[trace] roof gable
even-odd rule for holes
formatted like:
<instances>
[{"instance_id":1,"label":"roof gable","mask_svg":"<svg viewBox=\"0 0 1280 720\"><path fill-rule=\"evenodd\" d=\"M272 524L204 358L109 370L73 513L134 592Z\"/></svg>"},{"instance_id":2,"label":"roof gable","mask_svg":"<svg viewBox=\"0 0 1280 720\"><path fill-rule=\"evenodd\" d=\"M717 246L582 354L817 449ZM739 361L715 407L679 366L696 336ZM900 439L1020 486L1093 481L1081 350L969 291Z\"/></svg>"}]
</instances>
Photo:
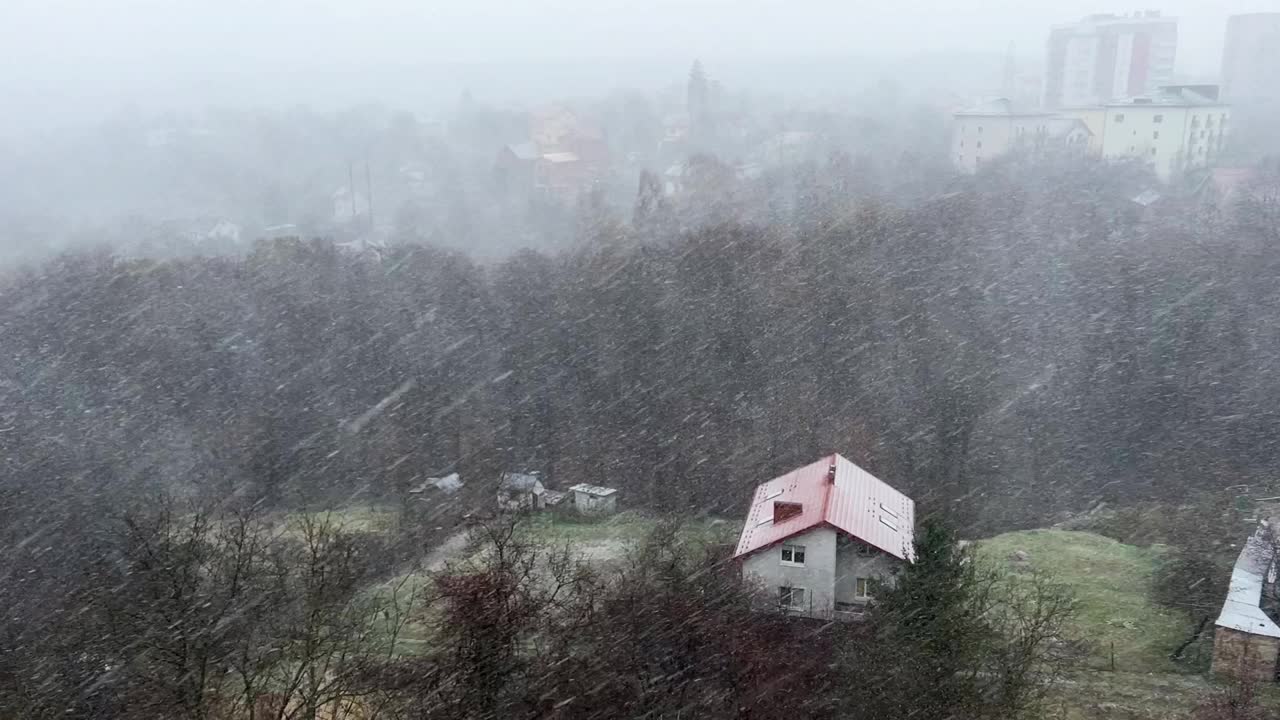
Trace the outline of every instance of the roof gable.
<instances>
[{"instance_id":1,"label":"roof gable","mask_svg":"<svg viewBox=\"0 0 1280 720\"><path fill-rule=\"evenodd\" d=\"M743 556L815 527L826 524L900 559L911 560L914 556L914 504L912 500L840 455L835 454L757 486L734 557ZM774 523L774 503L787 503L788 511L783 520ZM790 508L790 504L800 505L798 513Z\"/></svg>"}]
</instances>

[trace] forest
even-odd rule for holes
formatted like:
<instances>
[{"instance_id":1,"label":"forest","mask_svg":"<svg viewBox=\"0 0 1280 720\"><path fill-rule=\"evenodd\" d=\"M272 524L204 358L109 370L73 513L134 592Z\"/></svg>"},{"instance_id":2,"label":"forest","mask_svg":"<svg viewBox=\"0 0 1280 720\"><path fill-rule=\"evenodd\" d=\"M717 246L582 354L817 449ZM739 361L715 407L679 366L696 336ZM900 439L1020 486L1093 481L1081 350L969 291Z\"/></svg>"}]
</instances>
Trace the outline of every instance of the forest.
<instances>
[{"instance_id":1,"label":"forest","mask_svg":"<svg viewBox=\"0 0 1280 720\"><path fill-rule=\"evenodd\" d=\"M370 653L369 616L396 625L396 608L361 600L355 588L381 577L400 551L314 523L284 542L254 524L255 513L396 502L421 478L458 471L468 484L468 511L484 514L501 471L540 471L552 488L587 482L620 488L625 507L673 516L738 515L756 483L836 450L915 497L923 516L940 517L966 537L1042 525L1100 504L1166 500L1243 485L1266 487L1274 476L1280 301L1280 169L1269 164L1231 204L1195 195L1148 212L1130 200L1146 181L1143 169L1068 158L1054 164L1011 157L970 178L933 177L908 163L884 174L900 191L878 192L853 158L836 156L749 187L722 181L725 169L709 156L695 162L688 195L672 202L642 176L632 208L589 199L578 207L579 242L560 252L524 251L484 264L458 251L411 243L356 253L321 238L262 238L248 254L156 260L82 250L8 274L0 291L0 478L0 542L6 557L0 637L17 651L0 671L5 700L52 712L72 692L78 717L216 717L201 692L226 685L191 683L190 659L219 678L237 671L246 717L316 717L334 677L348 695L369 686L365 664L326 665ZM639 548L634 573L611 585L591 585L571 563L557 565L594 621L576 626L572 608L518 583L535 561L523 555L435 583L433 601L449 618L455 673L441 686L421 667L396 686L398 663L380 666L374 687L405 717L494 717L517 706L528 716L595 717L504 694L522 687L466 662L516 663L523 618L571 624L528 636L586 642L557 663L619 652L603 638L626 632L629 582L667 599L643 612L702 613L679 605L691 591L731 623L748 601L690 557ZM295 704L258 707L282 666L260 652L268 638L301 664L289 687ZM747 685L674 697L667 709L711 706ZM1030 667L997 646L967 669ZM634 717L672 687L654 668L656 689L635 696ZM774 671L745 660L706 681ZM638 640L670 643L690 628L683 624L666 635L632 626ZM756 650L713 646L699 662L720 662ZM149 675L168 656L178 662L171 684ZM582 687L545 688L546 676L533 674L549 697L578 697ZM785 642L752 623L742 642ZM143 658L145 673L116 672L118 658ZM900 647L937 648L935 627ZM761 698L750 717L786 714ZM872 628L911 633L900 615ZM194 633L149 636L146 628L180 626ZM903 682L913 672L894 664L883 682ZM1022 705L972 712L1015 718ZM637 663L671 657L663 644ZM1042 660L1047 633L1031 645ZM458 680L470 666L479 685Z\"/></svg>"}]
</instances>

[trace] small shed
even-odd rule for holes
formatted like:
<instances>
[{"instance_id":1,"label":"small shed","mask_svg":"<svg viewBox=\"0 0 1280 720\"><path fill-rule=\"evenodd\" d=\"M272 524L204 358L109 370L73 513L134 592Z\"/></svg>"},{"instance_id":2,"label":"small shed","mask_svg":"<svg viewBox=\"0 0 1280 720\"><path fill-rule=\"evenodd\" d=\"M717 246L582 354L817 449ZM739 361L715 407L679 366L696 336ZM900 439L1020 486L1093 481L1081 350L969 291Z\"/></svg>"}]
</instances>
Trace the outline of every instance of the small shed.
<instances>
[{"instance_id":1,"label":"small shed","mask_svg":"<svg viewBox=\"0 0 1280 720\"><path fill-rule=\"evenodd\" d=\"M497 492L497 502L500 511L541 510L546 506L546 490L537 472L531 473L504 472L499 481Z\"/></svg>"},{"instance_id":2,"label":"small shed","mask_svg":"<svg viewBox=\"0 0 1280 720\"><path fill-rule=\"evenodd\" d=\"M569 488L574 509L581 514L597 515L610 514L616 512L617 489L585 484L578 484Z\"/></svg>"}]
</instances>

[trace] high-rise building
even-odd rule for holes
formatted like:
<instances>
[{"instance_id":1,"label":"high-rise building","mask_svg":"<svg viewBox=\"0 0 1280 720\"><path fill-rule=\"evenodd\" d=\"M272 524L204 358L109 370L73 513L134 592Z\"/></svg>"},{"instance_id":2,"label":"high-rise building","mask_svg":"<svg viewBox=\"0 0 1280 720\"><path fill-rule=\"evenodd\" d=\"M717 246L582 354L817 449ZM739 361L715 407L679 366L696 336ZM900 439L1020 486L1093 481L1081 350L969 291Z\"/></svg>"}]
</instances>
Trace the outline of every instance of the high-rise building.
<instances>
[{"instance_id":1,"label":"high-rise building","mask_svg":"<svg viewBox=\"0 0 1280 720\"><path fill-rule=\"evenodd\" d=\"M1222 93L1224 98L1233 102L1280 99L1280 13L1253 13L1231 16L1227 23L1222 66Z\"/></svg>"},{"instance_id":2,"label":"high-rise building","mask_svg":"<svg viewBox=\"0 0 1280 720\"><path fill-rule=\"evenodd\" d=\"M1127 16L1107 15L1091 15L1076 23L1054 26L1049 37L1044 90L1044 106L1051 109L1092 105L1126 97L1151 94L1160 86L1172 83L1177 40L1177 18L1161 16L1158 11L1146 11Z\"/></svg>"}]
</instances>

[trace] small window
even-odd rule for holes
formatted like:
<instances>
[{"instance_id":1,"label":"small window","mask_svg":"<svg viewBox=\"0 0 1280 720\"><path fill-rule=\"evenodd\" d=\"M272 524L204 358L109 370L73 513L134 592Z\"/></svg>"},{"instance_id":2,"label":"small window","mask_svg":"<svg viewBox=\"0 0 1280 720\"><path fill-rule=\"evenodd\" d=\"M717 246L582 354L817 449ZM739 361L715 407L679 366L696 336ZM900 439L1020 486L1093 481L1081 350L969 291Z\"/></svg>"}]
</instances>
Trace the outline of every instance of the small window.
<instances>
[{"instance_id":1,"label":"small window","mask_svg":"<svg viewBox=\"0 0 1280 720\"><path fill-rule=\"evenodd\" d=\"M1125 118L1124 114L1121 113L1114 116L1114 122L1119 123L1123 123Z\"/></svg>"},{"instance_id":2,"label":"small window","mask_svg":"<svg viewBox=\"0 0 1280 720\"><path fill-rule=\"evenodd\" d=\"M900 519L898 513L891 509L883 503L879 503L879 506L882 511L895 519Z\"/></svg>"},{"instance_id":3,"label":"small window","mask_svg":"<svg viewBox=\"0 0 1280 720\"><path fill-rule=\"evenodd\" d=\"M960 140L959 146L962 148L964 147L964 139Z\"/></svg>"},{"instance_id":4,"label":"small window","mask_svg":"<svg viewBox=\"0 0 1280 720\"><path fill-rule=\"evenodd\" d=\"M868 578L858 577L855 580L855 598L860 599L870 599L870 584Z\"/></svg>"},{"instance_id":5,"label":"small window","mask_svg":"<svg viewBox=\"0 0 1280 720\"><path fill-rule=\"evenodd\" d=\"M982 126L978 126L977 129L978 133L981 134L983 130L983 128Z\"/></svg>"},{"instance_id":6,"label":"small window","mask_svg":"<svg viewBox=\"0 0 1280 720\"><path fill-rule=\"evenodd\" d=\"M977 141L977 143L976 147L979 149L983 148L982 147L982 143L981 141Z\"/></svg>"},{"instance_id":7,"label":"small window","mask_svg":"<svg viewBox=\"0 0 1280 720\"><path fill-rule=\"evenodd\" d=\"M1153 139L1159 139L1160 135L1159 131L1157 130L1158 131L1153 131Z\"/></svg>"},{"instance_id":8,"label":"small window","mask_svg":"<svg viewBox=\"0 0 1280 720\"><path fill-rule=\"evenodd\" d=\"M803 608L805 604L806 589L798 587L782 586L779 589L779 606L786 608Z\"/></svg>"},{"instance_id":9,"label":"small window","mask_svg":"<svg viewBox=\"0 0 1280 720\"><path fill-rule=\"evenodd\" d=\"M879 522L892 530L896 532L899 531L899 527L893 522L887 519L883 516L879 516Z\"/></svg>"},{"instance_id":10,"label":"small window","mask_svg":"<svg viewBox=\"0 0 1280 720\"><path fill-rule=\"evenodd\" d=\"M1155 148L1151 148L1150 153L1153 157L1154 156L1157 154L1157 149Z\"/></svg>"},{"instance_id":11,"label":"small window","mask_svg":"<svg viewBox=\"0 0 1280 720\"><path fill-rule=\"evenodd\" d=\"M1158 114L1153 116L1153 123L1158 124L1163 123L1163 115Z\"/></svg>"},{"instance_id":12,"label":"small window","mask_svg":"<svg viewBox=\"0 0 1280 720\"><path fill-rule=\"evenodd\" d=\"M770 500L780 496L783 492L782 488L777 488L768 494L763 500Z\"/></svg>"},{"instance_id":13,"label":"small window","mask_svg":"<svg viewBox=\"0 0 1280 720\"><path fill-rule=\"evenodd\" d=\"M805 546L783 544L781 550L781 561L783 565L800 566L804 566L805 560Z\"/></svg>"}]
</instances>

